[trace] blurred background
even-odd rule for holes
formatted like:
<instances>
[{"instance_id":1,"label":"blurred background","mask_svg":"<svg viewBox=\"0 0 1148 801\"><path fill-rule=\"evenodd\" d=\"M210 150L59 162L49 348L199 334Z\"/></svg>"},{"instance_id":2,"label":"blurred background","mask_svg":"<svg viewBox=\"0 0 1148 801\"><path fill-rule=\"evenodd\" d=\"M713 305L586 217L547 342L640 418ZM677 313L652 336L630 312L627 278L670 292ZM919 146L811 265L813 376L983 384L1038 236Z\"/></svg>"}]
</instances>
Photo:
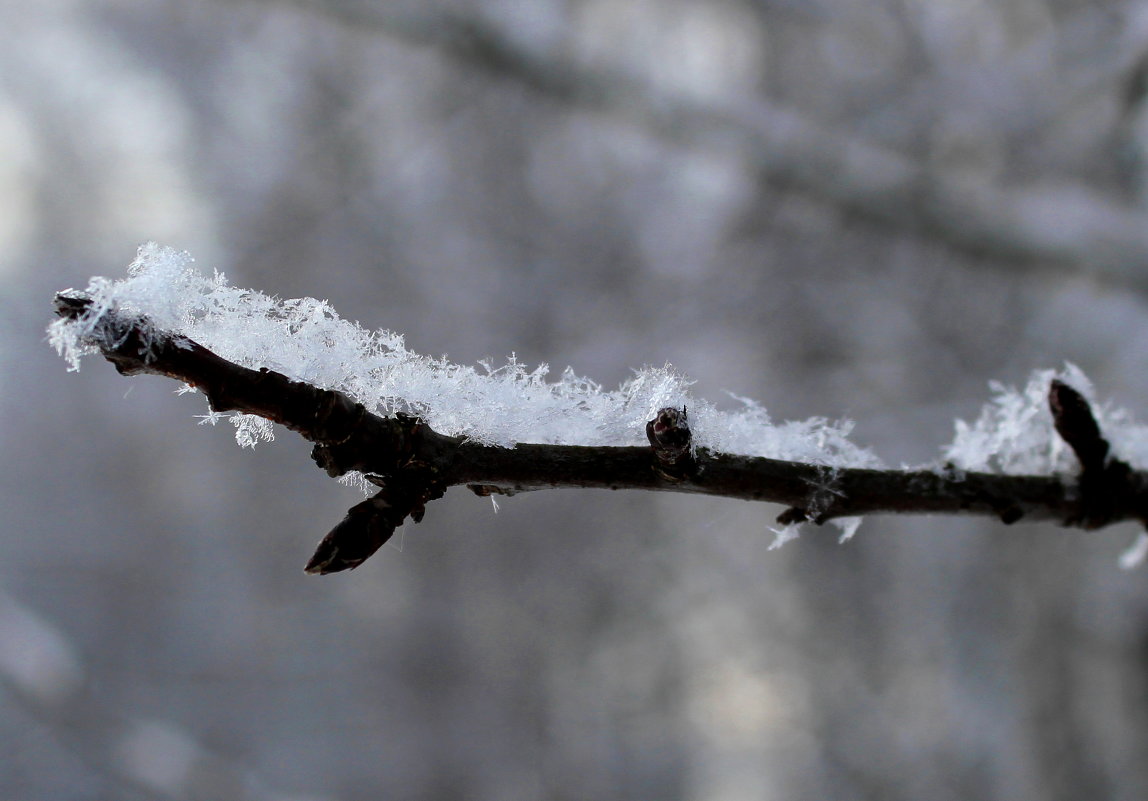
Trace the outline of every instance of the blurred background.
<instances>
[{"instance_id":1,"label":"blurred background","mask_svg":"<svg viewBox=\"0 0 1148 801\"><path fill-rule=\"evenodd\" d=\"M0 782L3 799L253 799L272 801L599 799L750 801L770 799L1145 799L1148 784L1148 574L1117 567L1133 527L1090 533L953 518L871 518L848 545L813 527L779 551L767 551L778 508L728 500L585 491L535 493L491 503L457 488L358 571L318 579L301 571L315 543L361 496L310 466L308 444L287 432L253 451L237 448L228 429L196 426L204 401L157 377L123 379L97 358L72 375L44 342L54 291L118 276L147 239L193 252L201 268L271 294L327 298L344 317L403 332L411 349L465 363L512 354L616 385L640 365L670 362L697 380L696 395L736 407L726 392L758 398L776 418L855 418L855 438L892 464L936 459L957 417L975 418L993 379L1022 384L1031 369L1079 363L1104 397L1141 412L1148 398L1148 3L1071 0L241 0L0 0Z\"/></svg>"}]
</instances>

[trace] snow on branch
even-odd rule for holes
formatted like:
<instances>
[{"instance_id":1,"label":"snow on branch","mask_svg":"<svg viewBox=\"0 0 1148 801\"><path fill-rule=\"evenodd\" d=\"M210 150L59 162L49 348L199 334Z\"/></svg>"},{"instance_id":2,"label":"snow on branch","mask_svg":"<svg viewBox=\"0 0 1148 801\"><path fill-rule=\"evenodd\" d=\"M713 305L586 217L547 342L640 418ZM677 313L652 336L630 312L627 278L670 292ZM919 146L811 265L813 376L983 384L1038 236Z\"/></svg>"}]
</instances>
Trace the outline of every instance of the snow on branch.
<instances>
[{"instance_id":1,"label":"snow on branch","mask_svg":"<svg viewBox=\"0 0 1148 801\"><path fill-rule=\"evenodd\" d=\"M996 386L997 397L974 424L958 423L956 440L946 448L947 462L904 470L887 470L873 454L848 440L851 424L818 419L774 425L761 405L744 399L740 411L726 412L689 394L690 382L671 368L645 368L611 392L568 370L551 382L545 365L530 371L516 361L472 368L411 353L399 335L342 320L324 300L284 300L229 286L223 274L200 275L187 254L150 244L142 247L125 280L93 279L85 291L59 292L49 340L76 370L83 355L98 352L125 375L148 373L170 376L203 393L211 406L210 420L229 412L242 446L273 437L270 423L280 423L316 444L311 457L332 476L355 477L379 490L354 508L323 540L305 569L322 574L354 568L376 551L409 516L418 523L428 504L454 485L465 485L481 496L562 487L659 490L717 495L783 504L781 542L802 522L836 522L847 540L862 515L878 513L971 513L995 516L1003 521L1048 520L1090 529L1125 520L1148 521L1148 432L1123 413L1090 403L1091 386L1077 368L1037 372L1023 392Z\"/></svg>"}]
</instances>

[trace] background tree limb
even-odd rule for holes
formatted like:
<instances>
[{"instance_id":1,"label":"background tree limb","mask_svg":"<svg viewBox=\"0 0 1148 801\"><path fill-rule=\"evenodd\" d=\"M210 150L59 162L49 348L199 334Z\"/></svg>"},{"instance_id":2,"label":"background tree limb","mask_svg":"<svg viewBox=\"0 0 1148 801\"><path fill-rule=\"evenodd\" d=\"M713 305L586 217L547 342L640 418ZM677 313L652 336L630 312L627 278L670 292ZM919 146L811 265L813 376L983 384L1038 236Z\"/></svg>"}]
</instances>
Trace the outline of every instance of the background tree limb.
<instances>
[{"instance_id":1,"label":"background tree limb","mask_svg":"<svg viewBox=\"0 0 1148 801\"><path fill-rule=\"evenodd\" d=\"M1148 282L1141 267L1148 259L1148 238L1139 209L1070 179L1024 184L980 180L886 147L857 132L826 125L796 107L758 97L696 97L659 88L615 68L582 62L564 53L533 50L489 20L462 11L439 9L393 9L353 2L333 3L290 0L291 5L357 30L372 30L419 47L427 47L561 103L622 118L665 140L701 150L716 148L735 153L765 181L795 188L833 204L853 216L906 232L921 232L965 253L1009 260L1027 270L1065 270L1148 294ZM1068 76L1052 96L1033 99L1031 89L1025 89L1029 118L1009 123L1031 135L1071 112L1072 101L1128 79L1145 52L1148 25L1128 25L1117 43ZM998 65L986 80L996 80L1011 71ZM1023 75L1020 56L1012 67Z\"/></svg>"}]
</instances>

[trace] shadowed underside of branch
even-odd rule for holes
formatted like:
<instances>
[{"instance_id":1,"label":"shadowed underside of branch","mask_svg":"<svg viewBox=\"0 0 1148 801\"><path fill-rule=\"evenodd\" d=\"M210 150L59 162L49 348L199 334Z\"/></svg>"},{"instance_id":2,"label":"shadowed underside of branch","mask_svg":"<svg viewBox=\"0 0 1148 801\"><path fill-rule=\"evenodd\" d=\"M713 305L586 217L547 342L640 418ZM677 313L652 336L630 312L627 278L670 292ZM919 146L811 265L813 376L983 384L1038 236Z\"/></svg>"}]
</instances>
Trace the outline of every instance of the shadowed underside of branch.
<instances>
[{"instance_id":1,"label":"shadowed underside of branch","mask_svg":"<svg viewBox=\"0 0 1148 801\"><path fill-rule=\"evenodd\" d=\"M110 309L96 319L87 339L123 375L159 374L186 382L204 392L214 412L239 411L280 423L314 443L312 458L333 477L359 470L381 490L349 510L347 516L324 537L305 570L321 574L355 568L376 551L408 517L421 521L427 503L442 496L450 486L465 485L481 496L555 488L639 489L703 494L784 504L787 508L777 520L784 524L886 513L966 513L993 516L1008 524L1023 520L1044 520L1091 530L1124 520L1148 521L1148 476L1113 458L1085 398L1060 380L1051 382L1049 400L1057 430L1077 455L1082 469L1074 482L1051 476L1018 476L958 471L888 470L836 467L714 452L692 445L686 409L662 409L646 426L649 447L579 446L523 443L508 449L442 435L412 416L380 417L340 392L322 389L267 369L253 370L228 361L185 336L157 331L147 318ZM56 295L56 313L65 319L84 319L92 301L78 292Z\"/></svg>"}]
</instances>

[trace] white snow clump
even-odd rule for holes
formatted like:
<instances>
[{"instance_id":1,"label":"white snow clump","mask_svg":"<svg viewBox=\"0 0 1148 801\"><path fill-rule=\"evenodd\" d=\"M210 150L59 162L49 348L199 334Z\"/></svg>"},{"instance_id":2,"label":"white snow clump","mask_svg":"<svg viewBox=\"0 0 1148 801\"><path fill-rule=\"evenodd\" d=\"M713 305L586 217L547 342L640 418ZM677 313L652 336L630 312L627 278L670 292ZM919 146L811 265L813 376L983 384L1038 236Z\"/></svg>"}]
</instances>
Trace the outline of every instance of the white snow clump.
<instances>
[{"instance_id":1,"label":"white snow clump","mask_svg":"<svg viewBox=\"0 0 1148 801\"><path fill-rule=\"evenodd\" d=\"M188 253L150 243L141 247L124 280L93 278L86 291L93 300L88 312L76 320L58 320L49 327L49 341L75 370L83 355L98 351L89 341L100 328L100 319L112 309L149 316L157 330L185 335L229 360L251 368L267 367L297 380L344 393L378 414L405 412L419 415L437 432L506 448L520 442L590 445L645 445L645 424L662 407L686 407L695 445L720 451L808 462L836 467L879 467L876 456L848 440L851 424L817 418L774 425L763 407L742 397L740 410L723 411L689 393L692 382L669 366L642 368L616 390L608 390L568 369L552 381L546 364L529 370L512 356L500 367L484 361L477 368L417 354L407 349L402 335L380 329L371 331L341 318L327 302L310 298L286 300L230 286L222 273L205 276L194 268ZM271 424L248 415L231 415L241 445L274 438ZM213 423L220 415L210 414L203 421Z\"/></svg>"},{"instance_id":2,"label":"white snow clump","mask_svg":"<svg viewBox=\"0 0 1148 801\"><path fill-rule=\"evenodd\" d=\"M972 424L957 419L955 439L944 448L944 458L957 469L995 473L1045 475L1074 473L1080 469L1075 454L1056 432L1049 407L1048 394L1052 380L1057 379L1077 390L1088 400L1102 432L1111 445L1113 455L1140 469L1148 469L1148 426L1135 422L1127 412L1108 403L1097 403L1092 383L1077 366L1069 363L1060 371L1046 369L1033 371L1023 390L990 381L994 399L984 406L978 419Z\"/></svg>"}]
</instances>

